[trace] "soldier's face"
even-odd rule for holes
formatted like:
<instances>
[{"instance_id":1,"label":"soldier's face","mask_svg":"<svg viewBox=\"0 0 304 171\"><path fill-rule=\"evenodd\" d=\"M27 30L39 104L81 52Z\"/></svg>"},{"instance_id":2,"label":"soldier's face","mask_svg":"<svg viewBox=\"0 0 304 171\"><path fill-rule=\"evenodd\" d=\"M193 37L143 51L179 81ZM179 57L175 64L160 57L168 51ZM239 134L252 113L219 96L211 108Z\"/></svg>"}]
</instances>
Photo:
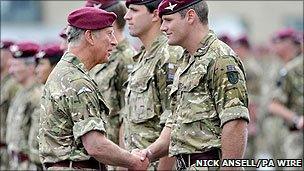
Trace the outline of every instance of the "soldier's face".
<instances>
[{"instance_id":1,"label":"soldier's face","mask_svg":"<svg viewBox=\"0 0 304 171\"><path fill-rule=\"evenodd\" d=\"M34 74L34 70L35 66L34 63L30 64L25 64L25 60L23 59L12 59L10 69L9 69L11 73L12 73L16 80L18 82L22 84L23 83L25 83L28 78L33 79L29 77Z\"/></svg>"},{"instance_id":2,"label":"soldier's face","mask_svg":"<svg viewBox=\"0 0 304 171\"><path fill-rule=\"evenodd\" d=\"M162 18L163 21L160 30L161 28L161 31L165 32L168 38L168 44L171 45L178 45L182 46L185 39L186 32L191 30L187 30L187 25L184 17L183 19L179 13L173 13L175 14L167 15L163 15Z\"/></svg>"},{"instance_id":3,"label":"soldier's face","mask_svg":"<svg viewBox=\"0 0 304 171\"><path fill-rule=\"evenodd\" d=\"M108 59L112 51L115 47L117 45L117 41L114 35L114 31L113 27L107 27L97 32L97 35L94 36L94 43L95 49L97 56L95 60L96 64L104 63L108 62Z\"/></svg>"},{"instance_id":4,"label":"soldier's face","mask_svg":"<svg viewBox=\"0 0 304 171\"><path fill-rule=\"evenodd\" d=\"M53 68L53 66L51 66L50 61L47 59L39 59L38 64L35 70L36 75L39 82L43 84L45 83L47 79Z\"/></svg>"},{"instance_id":5,"label":"soldier's face","mask_svg":"<svg viewBox=\"0 0 304 171\"><path fill-rule=\"evenodd\" d=\"M144 34L149 30L152 23L153 15L153 13L150 13L147 8L143 5L135 5L131 4L128 9L126 14L124 17L125 21L126 20L129 30L130 35L132 36L139 37Z\"/></svg>"}]
</instances>

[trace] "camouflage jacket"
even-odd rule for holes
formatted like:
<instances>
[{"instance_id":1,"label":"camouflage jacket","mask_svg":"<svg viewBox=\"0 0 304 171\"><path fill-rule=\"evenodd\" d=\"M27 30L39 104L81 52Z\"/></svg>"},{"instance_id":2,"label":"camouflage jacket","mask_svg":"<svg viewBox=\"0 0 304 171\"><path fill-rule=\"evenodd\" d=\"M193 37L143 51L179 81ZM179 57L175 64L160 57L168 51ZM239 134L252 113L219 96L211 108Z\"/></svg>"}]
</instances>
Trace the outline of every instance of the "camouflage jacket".
<instances>
[{"instance_id":1,"label":"camouflage jacket","mask_svg":"<svg viewBox=\"0 0 304 171\"><path fill-rule=\"evenodd\" d=\"M28 87L24 88L20 88L13 100L10 106L7 118L7 130L6 139L8 144L8 148L10 151L21 152L26 153L24 154L29 154L29 150L28 139L29 131L31 124L31 117L34 110L39 107L40 92L38 84L34 84Z\"/></svg>"},{"instance_id":2,"label":"camouflage jacket","mask_svg":"<svg viewBox=\"0 0 304 171\"><path fill-rule=\"evenodd\" d=\"M6 120L9 108L10 105L16 93L20 87L18 83L9 75L5 75L1 80L1 86L0 107L0 142L4 143L6 138Z\"/></svg>"},{"instance_id":3,"label":"camouflage jacket","mask_svg":"<svg viewBox=\"0 0 304 171\"><path fill-rule=\"evenodd\" d=\"M126 115L125 136L127 149L130 150L137 148L145 148L158 138L162 129L161 124L165 123L168 113L170 113L170 105L168 97L169 89L168 85L172 84L175 71L175 65L177 58L181 55L182 47L172 46L167 45L167 38L163 35L159 35L154 41L151 46L151 51L146 51L143 47L139 54L135 58L139 59L128 79L128 84L126 92Z\"/></svg>"},{"instance_id":4,"label":"camouflage jacket","mask_svg":"<svg viewBox=\"0 0 304 171\"><path fill-rule=\"evenodd\" d=\"M274 100L276 100L280 102L286 106L288 108L294 112L301 116L303 115L304 106L303 105L303 88L304 82L303 75L304 77L303 70L303 56L299 56L297 57L286 64L286 67L280 70L280 79L279 79L277 84L278 88L275 91L274 96Z\"/></svg>"},{"instance_id":5,"label":"camouflage jacket","mask_svg":"<svg viewBox=\"0 0 304 171\"><path fill-rule=\"evenodd\" d=\"M172 128L169 152L170 156L185 153L200 153L206 151L212 147L221 147L221 130L223 125L227 122L235 119L242 118L249 122L249 115L247 107L248 103L247 92L243 66L241 62L234 52L225 44L216 38L212 30L201 42L201 47L196 51L194 55L190 55L186 50L183 55L183 62L178 66L170 94L172 102L173 113L165 125Z\"/></svg>"},{"instance_id":6,"label":"camouflage jacket","mask_svg":"<svg viewBox=\"0 0 304 171\"><path fill-rule=\"evenodd\" d=\"M117 45L116 48L112 53L109 59L109 63L100 64L93 68L90 72L91 77L96 81L98 87L110 108L111 111L110 116L117 115L118 113L124 105L124 95L125 93L123 89L123 83L127 81L128 75L128 70L131 70L133 61L132 58L135 54L135 51L127 41L128 40L124 40Z\"/></svg>"},{"instance_id":7,"label":"camouflage jacket","mask_svg":"<svg viewBox=\"0 0 304 171\"><path fill-rule=\"evenodd\" d=\"M67 51L51 73L45 85L41 103L42 111L40 118L39 143L39 153L42 163L49 162L56 162L64 160L70 160L75 161L84 160L88 160L90 157L85 150L81 140L81 136L92 130L100 131L106 134L106 118L109 112L109 110L104 100L99 91L96 83L89 77L88 72L84 67L84 64L80 62L78 58Z\"/></svg>"}]
</instances>

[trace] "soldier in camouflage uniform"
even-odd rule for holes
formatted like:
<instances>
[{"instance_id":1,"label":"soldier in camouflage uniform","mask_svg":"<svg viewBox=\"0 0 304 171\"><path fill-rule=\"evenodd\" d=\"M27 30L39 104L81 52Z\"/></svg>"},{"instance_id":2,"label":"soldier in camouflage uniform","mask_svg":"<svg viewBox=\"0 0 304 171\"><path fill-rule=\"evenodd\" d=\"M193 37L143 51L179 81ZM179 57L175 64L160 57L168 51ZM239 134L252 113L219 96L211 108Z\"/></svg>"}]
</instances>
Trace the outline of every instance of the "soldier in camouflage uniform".
<instances>
[{"instance_id":1,"label":"soldier in camouflage uniform","mask_svg":"<svg viewBox=\"0 0 304 171\"><path fill-rule=\"evenodd\" d=\"M115 46L117 42L113 34L113 29L112 25L116 18L116 14L107 12L103 10L90 7L84 7L69 13L68 20L69 25L67 29L68 41L68 49L51 73L46 82L42 98L42 112L40 118L41 127L39 131L39 152L41 160L45 167L49 170L106 170L105 164L116 165L128 168L136 167L140 168L148 166L148 161L141 162L139 157L131 154L127 151L120 148L115 144L106 138L108 124L106 119L109 114L109 110L94 80L87 74L96 64L108 62L108 56Z\"/></svg>"},{"instance_id":2,"label":"soldier in camouflage uniform","mask_svg":"<svg viewBox=\"0 0 304 171\"><path fill-rule=\"evenodd\" d=\"M235 40L232 47L233 49L237 54L240 58L243 63L245 70L247 81L246 79L246 84L248 91L249 104L248 105L250 117L250 122L248 125L248 136L247 147L245 155L245 158L254 159L256 154L256 149L255 141L258 127L257 126L257 117L260 113L261 82L262 72L262 68L258 63L255 57L252 52L251 45L246 35L242 35Z\"/></svg>"},{"instance_id":3,"label":"soldier in camouflage uniform","mask_svg":"<svg viewBox=\"0 0 304 171\"><path fill-rule=\"evenodd\" d=\"M48 45L44 47L43 47L36 56L36 65L37 63L36 72L36 76L40 84L39 92L41 97L43 91L43 86L45 83L50 73L60 59L63 54L63 50L62 49L61 50L59 45ZM43 169L39 156L39 145L37 137L38 136L39 128L39 120L41 111L41 107L35 109L31 116L31 126L30 128L28 141L30 153L29 152L29 157L31 161L34 166L33 170L41 170Z\"/></svg>"},{"instance_id":4,"label":"soldier in camouflage uniform","mask_svg":"<svg viewBox=\"0 0 304 171\"><path fill-rule=\"evenodd\" d=\"M5 170L9 169L9 157L7 152L6 135L6 120L10 104L11 104L12 100L19 88L19 85L9 72L10 61L12 60L12 56L10 50L9 52L9 47L14 43L10 41L1 41L1 87L0 114L0 165L0 170Z\"/></svg>"},{"instance_id":5,"label":"soldier in camouflage uniform","mask_svg":"<svg viewBox=\"0 0 304 171\"><path fill-rule=\"evenodd\" d=\"M8 150L11 157L10 169L15 170L28 170L30 166L29 155L29 148L28 139L29 131L31 124L31 118L33 113L36 108L40 107L39 103L40 95L40 91L38 86L35 80L35 73L34 75L35 67L35 55L39 49L39 45L29 42L24 42L13 45L10 48L14 58L12 62L10 70L12 71L13 75L16 79L22 86L18 91L11 104L8 112L7 121L7 129L6 140L8 144Z\"/></svg>"},{"instance_id":6,"label":"soldier in camouflage uniform","mask_svg":"<svg viewBox=\"0 0 304 171\"><path fill-rule=\"evenodd\" d=\"M285 158L295 158L299 159L303 157L303 108L304 110L303 101L303 53L297 48L295 48L294 54L300 53L298 56L286 63L286 65L280 71L280 77L277 82L277 88L275 91L273 98L273 102L269 105L269 109L271 113L280 118L284 119L284 128L288 127L288 133L280 135L284 142L282 145L282 151L284 152ZM286 39L290 39L294 45L296 47L302 47L301 42L295 31L289 33L289 37L286 37ZM282 39L277 41L289 41ZM287 30L285 30L285 34L287 34ZM281 131L285 131L282 128Z\"/></svg>"},{"instance_id":7,"label":"soldier in camouflage uniform","mask_svg":"<svg viewBox=\"0 0 304 171\"><path fill-rule=\"evenodd\" d=\"M126 109L128 110L126 113L126 146L128 150L139 149L146 148L159 137L161 131L171 110L168 95L170 90L168 86L172 83L176 68L176 60L181 56L182 48L177 46L169 46L165 35L160 30L161 20L158 15L155 15L155 10L160 2L160 0L151 2L152 1L145 1L129 0L125 2L129 9L125 17L128 24L131 36L136 36L142 41L143 45L139 53L134 58L139 59L135 67L129 76L127 83L128 83L126 93ZM171 170L174 162L174 158L164 158L159 161L159 167L156 163L152 163L149 170L154 170L158 168L160 170Z\"/></svg>"},{"instance_id":8,"label":"soldier in camouflage uniform","mask_svg":"<svg viewBox=\"0 0 304 171\"><path fill-rule=\"evenodd\" d=\"M197 170L208 169L196 166L196 160L203 159L218 159L243 158L247 137L247 123L249 120L247 92L243 65L231 48L217 38L213 32L209 30L208 23L208 8L205 1L197 0L187 0L183 1L171 0L163 0L159 7L159 13L163 20L161 30L167 33L170 45L180 45L186 49L183 55L183 60L176 72L170 94L174 104L171 116L157 141L152 144L146 149L139 152L152 160L159 157L168 154L177 158L177 170Z\"/></svg>"},{"instance_id":9,"label":"soldier in camouflage uniform","mask_svg":"<svg viewBox=\"0 0 304 171\"><path fill-rule=\"evenodd\" d=\"M103 95L110 108L111 111L109 119L109 127L107 131L109 139L118 145L119 145L119 133L121 122L119 112L123 108L124 104L124 92L123 86L124 82L126 82L133 62L132 58L135 54L135 51L128 42L123 35L123 32L125 24L124 16L126 12L126 8L125 5L117 0L87 0L86 6L91 7L98 7L109 12L114 12L117 16L116 22L113 23L114 34L118 42L118 44L115 49L111 54L108 61L110 62L98 65L91 70L90 74L97 84L99 89Z\"/></svg>"},{"instance_id":10,"label":"soldier in camouflage uniform","mask_svg":"<svg viewBox=\"0 0 304 171\"><path fill-rule=\"evenodd\" d=\"M268 86L269 88L266 98L270 99L264 104L266 104L265 108L268 109L266 115L260 118L261 123L261 130L260 134L258 138L258 146L260 152L262 156L258 157L268 158L272 158L277 159L285 158L285 154L283 145L285 141L285 137L289 134L286 126L284 126L284 119L271 114L274 113L271 108L273 97L276 93L275 90L277 89L279 82L279 78L285 74L285 70L280 68L284 68L289 61L296 57L299 51L299 41L297 37L295 30L291 29L281 29L276 32L272 38L272 47L273 51L277 57L282 61L282 65L278 65L277 69L272 71L266 71L269 73L276 71L272 79L273 83L269 83L272 87ZM268 68L272 68L269 65ZM263 75L269 75L265 74Z\"/></svg>"}]
</instances>

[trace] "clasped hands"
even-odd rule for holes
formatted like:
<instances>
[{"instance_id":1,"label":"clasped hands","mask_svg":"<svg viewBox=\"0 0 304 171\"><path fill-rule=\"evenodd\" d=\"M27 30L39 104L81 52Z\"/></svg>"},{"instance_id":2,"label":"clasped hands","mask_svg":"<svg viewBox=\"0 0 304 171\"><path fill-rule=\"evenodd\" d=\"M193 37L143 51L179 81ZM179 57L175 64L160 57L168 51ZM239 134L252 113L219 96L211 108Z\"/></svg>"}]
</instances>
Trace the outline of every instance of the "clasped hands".
<instances>
[{"instance_id":1,"label":"clasped hands","mask_svg":"<svg viewBox=\"0 0 304 171\"><path fill-rule=\"evenodd\" d=\"M147 170L150 163L149 157L148 157L151 152L149 150L145 149L141 150L139 149L135 149L133 150L132 150L131 154L132 154L137 158L137 162L136 163L132 169L128 169L131 170Z\"/></svg>"}]
</instances>

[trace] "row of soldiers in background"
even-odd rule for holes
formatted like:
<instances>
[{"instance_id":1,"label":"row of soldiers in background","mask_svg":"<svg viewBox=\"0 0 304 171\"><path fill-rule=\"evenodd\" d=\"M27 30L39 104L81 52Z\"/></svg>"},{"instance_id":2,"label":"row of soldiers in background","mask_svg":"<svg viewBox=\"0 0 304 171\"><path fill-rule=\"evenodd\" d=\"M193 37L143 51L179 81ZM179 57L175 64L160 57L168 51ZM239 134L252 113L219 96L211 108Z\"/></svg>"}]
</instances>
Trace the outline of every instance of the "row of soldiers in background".
<instances>
[{"instance_id":1,"label":"row of soldiers in background","mask_svg":"<svg viewBox=\"0 0 304 171\"><path fill-rule=\"evenodd\" d=\"M175 70L174 64L179 57L182 49L168 46L166 39L159 30L160 21L143 23L142 18L136 19L136 15L126 12L124 5L115 1L98 2L94 1L87 1L86 6L96 6L116 13L117 19L114 25L115 34L118 44L107 63L99 65L92 69L90 73L97 83L98 87L112 111L109 117L107 133L110 140L129 150L146 148L157 139L164 124L164 120L167 116L168 101L166 101L168 95L167 85L172 83ZM56 64L57 60L51 60L62 56L48 52L48 48L52 49L55 47L44 47L38 54L38 46L31 43L18 43L11 47L11 51L16 60L10 61L11 71L15 79L9 78L8 65L5 61L9 61L8 45L3 42L1 49L1 167L6 169L4 160L7 156L11 164L10 169L28 169L31 161L37 168L42 169L38 154L37 134L39 121L39 102L42 91L41 85L36 85L34 73L35 56L39 59L47 58L38 62L37 73L44 72L40 66L46 63L50 66L48 71L41 76L37 75L40 83L44 83L52 67ZM251 121L249 128L249 140L247 158L261 157L265 154L275 158L285 158L284 152L288 158L296 158L288 153L292 147L297 148L291 152L302 152L302 146L286 146L286 151L281 150L283 142L301 143L302 137L295 141L289 137L287 142L282 131L289 135L295 134L299 138L299 131L288 133L280 119L266 115L269 102L272 98L271 93L275 87L273 83L280 68L286 67L275 64L280 58L261 57L255 58L247 38L241 38L230 45L238 54L246 67L247 83L250 101L249 106ZM281 95L275 101L285 105L288 109L298 115L280 115L288 121L295 124L298 130L303 128L303 80L303 57L299 54L303 53L301 43L294 31L286 30L277 33L273 41L276 52L283 60L287 69L285 72L280 72L282 76L278 84L281 89ZM122 33L125 23L124 16L127 21L132 19L133 23L140 23L151 31L130 29L130 34L140 38L144 46L136 56L133 49L124 38ZM172 168L174 161L169 158L162 158L160 162L152 163L149 167L154 168L168 169ZM143 112L143 106L152 105L149 109L157 107L158 111L150 112ZM157 77L157 81L150 82L150 77L145 80L136 78L144 78L146 74ZM124 101L125 90L123 83L128 82L127 97ZM274 106L270 105L269 109L275 114L279 113ZM125 144L122 137L119 138L119 132L124 132L126 138ZM133 71L133 60L139 63ZM158 4L150 6L152 13ZM155 56L160 55L153 60L149 60L149 56ZM123 122L126 129L120 129ZM123 108L127 102L128 108ZM132 115L121 116L128 113ZM295 58L298 54L301 57ZM148 35L150 39L145 39ZM124 110L132 110L127 112ZM301 158L302 154L297 158Z\"/></svg>"},{"instance_id":2,"label":"row of soldiers in background","mask_svg":"<svg viewBox=\"0 0 304 171\"><path fill-rule=\"evenodd\" d=\"M286 28L276 32L272 38L270 44L258 47L253 47L250 43L247 36L241 36L233 40L228 34L224 34L218 37L233 48L241 59L245 67L247 79L247 85L249 97L249 109L251 120L248 130L249 130L246 158L272 158L276 159L287 158L303 158L303 135L302 133L303 127L303 39L302 34L290 28Z\"/></svg>"}]
</instances>

